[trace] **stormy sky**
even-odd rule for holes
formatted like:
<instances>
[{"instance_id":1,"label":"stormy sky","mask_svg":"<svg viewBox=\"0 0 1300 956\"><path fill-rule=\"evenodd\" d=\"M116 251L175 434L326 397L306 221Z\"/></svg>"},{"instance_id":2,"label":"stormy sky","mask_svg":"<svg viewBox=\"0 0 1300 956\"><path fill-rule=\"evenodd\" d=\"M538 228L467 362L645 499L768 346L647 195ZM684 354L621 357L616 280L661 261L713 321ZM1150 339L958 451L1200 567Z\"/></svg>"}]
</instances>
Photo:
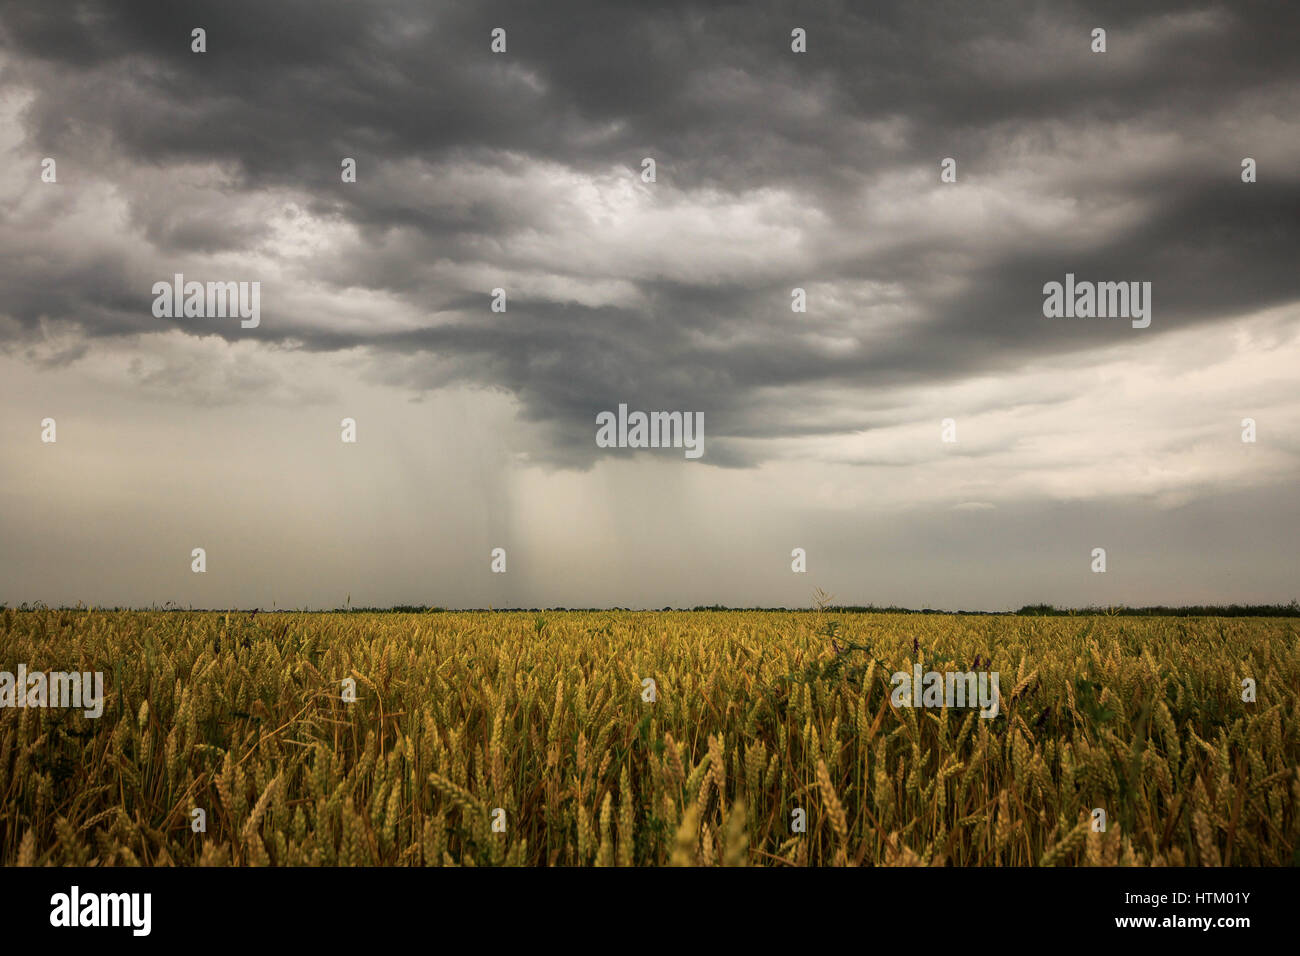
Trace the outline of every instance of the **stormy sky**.
<instances>
[{"instance_id":1,"label":"stormy sky","mask_svg":"<svg viewBox=\"0 0 1300 956\"><path fill-rule=\"evenodd\" d=\"M1064 605L1272 602L1298 598L1300 437L1300 7L1258 3L678 3L22 2L0 5L0 603L296 607L421 603L451 606L807 605L816 586L843 602L997 610L1042 601ZM703 413L705 453L597 447L596 414L619 408ZM1151 282L1151 326L1134 329L1127 318L1045 318L1043 285L1071 273L1080 281ZM258 327L228 317L155 315L153 285L180 273L189 281L260 283ZM341 441L341 419L356 419L357 442ZM1106 573L1093 572L1093 548L1106 548ZM507 573L490 570L496 547L506 550ZM806 550L806 573L792 571L792 549ZM792 289L805 289L807 312L792 311ZM791 50L793 29L806 31L806 53Z\"/></svg>"}]
</instances>

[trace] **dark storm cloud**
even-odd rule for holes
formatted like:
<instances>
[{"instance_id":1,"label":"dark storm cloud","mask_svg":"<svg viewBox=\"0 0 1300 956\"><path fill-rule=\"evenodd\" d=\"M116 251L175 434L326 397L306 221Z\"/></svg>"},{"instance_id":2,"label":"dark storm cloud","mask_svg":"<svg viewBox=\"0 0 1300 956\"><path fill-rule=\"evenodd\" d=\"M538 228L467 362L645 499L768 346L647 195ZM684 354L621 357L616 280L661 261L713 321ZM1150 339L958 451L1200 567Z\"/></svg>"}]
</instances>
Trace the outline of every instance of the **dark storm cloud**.
<instances>
[{"instance_id":1,"label":"dark storm cloud","mask_svg":"<svg viewBox=\"0 0 1300 956\"><path fill-rule=\"evenodd\" d=\"M313 284L384 292L431 317L418 329L368 331L325 321L305 307L255 334L317 351L369 346L392 383L419 390L459 382L507 389L521 400L523 418L554 430L554 461L588 464L595 413L627 400L633 407L704 410L712 464L746 465L752 458L724 439L812 434L821 411L829 430L876 425L873 408L850 420L821 404L817 389L929 383L1014 369L1043 356L1124 341L1295 300L1298 237L1296 8L1241 4L563 4L310 3L9 5L3 14L4 84L35 95L22 120L31 148L73 169L80 156L137 171L117 184L137 230L161 261L149 274L121 249L60 262L38 253L3 266L4 312L29 329L46 319L77 322L89 337L157 330L146 291L188 253L246 252L272 237L264 220L237 206L239 199L291 189L317 217L355 225L370 251L319 264ZM596 264L539 263L511 246L522 234L559 235L566 195L540 177L529 196L488 188L466 204L437 175L459 168L498 169L507 180L543 163L593 177L624 166L631 180L647 154L659 161L659 187L687 207L705 189L744 203L768 186L818 214L826 232L800 225L802 260L751 271L702 268L698 276L650 264L630 279L636 300L591 307L542 290L511 295L509 319L487 313L488 288L461 287L428 264L497 265L507 287L513 270L549 272L569 285L624 278L599 259L600 236L590 239ZM951 188L1011 189L1004 166L1027 152L1040 182L1008 203L1077 203L1078 217L1022 241L993 218L956 218L951 229L893 224L873 235L857 200L886 183L906 205L937 182L940 158L958 157L959 183ZM1116 323L1043 320L1041 286L1069 272L1085 279L1152 281L1155 319L1145 334ZM848 288L865 280L898 286L913 314L894 322L886 304L850 305L792 316L790 287ZM151 184L149 173L214 162L229 169L230 214L219 197L193 206L175 183ZM1156 159L1141 153L1146 134L1170 135L1177 146ZM1247 154L1260 160L1261 182L1243 187L1238 164ZM357 157L360 182L340 188L338 157ZM1101 135L1114 139L1099 168L1079 169ZM510 34L506 57L488 53L489 30L500 25ZM1140 203L1143 215L1115 226L1102 213ZM808 29L808 55L789 52L791 27ZM1109 53L1089 53L1089 30L1107 28ZM192 27L207 29L208 54L189 52ZM762 391L785 387L789 397L776 413ZM706 267L722 253L702 243L697 259ZM828 349L812 332L855 343ZM201 329L235 339L238 326Z\"/></svg>"}]
</instances>

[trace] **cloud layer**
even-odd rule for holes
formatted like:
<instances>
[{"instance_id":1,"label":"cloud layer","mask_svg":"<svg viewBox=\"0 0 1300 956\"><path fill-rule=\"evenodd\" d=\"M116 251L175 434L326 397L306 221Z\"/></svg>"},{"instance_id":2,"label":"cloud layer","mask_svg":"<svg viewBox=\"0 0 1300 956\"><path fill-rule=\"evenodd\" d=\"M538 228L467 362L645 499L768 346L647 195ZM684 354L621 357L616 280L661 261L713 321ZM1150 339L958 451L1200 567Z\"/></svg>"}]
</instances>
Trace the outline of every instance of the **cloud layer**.
<instances>
[{"instance_id":1,"label":"cloud layer","mask_svg":"<svg viewBox=\"0 0 1300 956\"><path fill-rule=\"evenodd\" d=\"M310 3L7 5L0 23L0 204L0 351L35 384L72 371L81 399L120 411L119 424L148 429L159 403L244 427L270 407L329 429L360 393L375 411L427 401L447 432L410 441L456 448L467 495L481 499L484 527L457 531L454 546L487 553L481 534L533 533L539 553L630 546L630 532L667 562L670 541L611 522L537 522L537 511L595 481L630 500L667 481L686 513L723 515L721 498L763 476L752 502L773 528L804 526L803 508L848 519L915 513L915 522L984 521L990 553L1015 551L1024 514L1054 507L1135 509L1173 541L1169 511L1284 488L1297 477L1300 218L1300 65L1293 53L1299 11L1253 4L635 4ZM688 466L677 453L615 456L594 445L595 413L619 405L704 412L706 456ZM251 331L228 319L154 318L150 287L172 277L261 282L262 324ZM1065 277L1152 283L1153 322L1044 319L1042 285ZM35 488L28 402L12 388L4 433L11 495ZM668 604L684 584L632 585L645 570L608 568L592 582L593 603L634 591ZM1012 592L992 569L954 600L995 605ZM868 566L848 553L836 560L850 590ZM741 593L744 572L718 575L718 598ZM388 489L396 508L420 511L419 492ZM754 517L735 514L712 533L738 536ZM483 402L483 414L442 416L449 402ZM1259 421L1259 443L1242 448L1241 418ZM957 421L957 443L939 441L941 418ZM57 160L58 183L40 181L42 158ZM790 51L792 28L807 30L807 54ZM507 53L489 51L494 27L507 30ZM205 28L207 53L190 52L192 28ZM1258 182L1241 182L1242 158L1257 161ZM940 182L940 162L956 159L957 182ZM313 468L306 458L284 467L293 482ZM341 182L342 158L356 159L357 182ZM1091 52L1091 31L1106 28L1107 52ZM492 289L506 289L507 312L491 312ZM793 288L806 290L807 313L791 312ZM643 158L656 160L656 182L642 181ZM561 586L538 577L535 602Z\"/></svg>"}]
</instances>

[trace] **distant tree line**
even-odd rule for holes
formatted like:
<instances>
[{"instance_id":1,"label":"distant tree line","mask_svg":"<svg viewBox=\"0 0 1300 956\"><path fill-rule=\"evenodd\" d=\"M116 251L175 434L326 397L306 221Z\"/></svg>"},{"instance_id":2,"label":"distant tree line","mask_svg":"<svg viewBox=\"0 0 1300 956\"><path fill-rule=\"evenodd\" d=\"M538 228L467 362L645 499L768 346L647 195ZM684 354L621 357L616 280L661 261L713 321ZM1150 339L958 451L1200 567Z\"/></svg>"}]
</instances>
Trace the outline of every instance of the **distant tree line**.
<instances>
[{"instance_id":1,"label":"distant tree line","mask_svg":"<svg viewBox=\"0 0 1300 956\"><path fill-rule=\"evenodd\" d=\"M823 613L914 614L946 614L968 616L1087 616L1263 617L1300 617L1300 601L1293 600L1287 605L1219 605L1120 607L1058 608L1049 604L1026 605L1014 611L954 611L926 608L916 609L896 606L856 605L827 605ZM733 607L716 604L681 608L666 606L661 609L618 607L583 608L555 607L466 608L457 610L468 612L536 613L547 612L605 612L656 611L815 613L817 608L759 607ZM291 613L410 614L443 613L450 609L439 606L415 605L397 605L389 607L348 607L331 609L279 608L268 612L255 609L228 609L184 608L168 602L163 607L141 608L113 607L98 610L157 610L173 612L222 611L229 613ZM87 611L86 606L48 608L43 602L24 602L13 609L20 611L50 610L71 611Z\"/></svg>"}]
</instances>

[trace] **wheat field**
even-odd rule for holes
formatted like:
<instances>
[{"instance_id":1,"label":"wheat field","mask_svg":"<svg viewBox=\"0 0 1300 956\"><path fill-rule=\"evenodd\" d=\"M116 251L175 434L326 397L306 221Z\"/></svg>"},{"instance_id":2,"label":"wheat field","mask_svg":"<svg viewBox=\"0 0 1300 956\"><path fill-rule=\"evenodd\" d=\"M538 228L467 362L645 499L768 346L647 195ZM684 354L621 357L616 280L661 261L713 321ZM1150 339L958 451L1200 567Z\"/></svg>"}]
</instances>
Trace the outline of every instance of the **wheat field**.
<instances>
[{"instance_id":1,"label":"wheat field","mask_svg":"<svg viewBox=\"0 0 1300 956\"><path fill-rule=\"evenodd\" d=\"M962 616L802 612L630 612L250 613L4 610L1 669L103 671L106 703L98 720L71 709L0 708L0 860L7 865L596 865L1290 866L1300 859L1300 650L1295 619ZM890 674L924 669L999 671L1002 709L990 720L967 708L893 707ZM1257 682L1254 702L1241 700L1246 677ZM355 702L342 699L347 678L355 681ZM1095 808L1105 812L1104 832L1092 824Z\"/></svg>"}]
</instances>

